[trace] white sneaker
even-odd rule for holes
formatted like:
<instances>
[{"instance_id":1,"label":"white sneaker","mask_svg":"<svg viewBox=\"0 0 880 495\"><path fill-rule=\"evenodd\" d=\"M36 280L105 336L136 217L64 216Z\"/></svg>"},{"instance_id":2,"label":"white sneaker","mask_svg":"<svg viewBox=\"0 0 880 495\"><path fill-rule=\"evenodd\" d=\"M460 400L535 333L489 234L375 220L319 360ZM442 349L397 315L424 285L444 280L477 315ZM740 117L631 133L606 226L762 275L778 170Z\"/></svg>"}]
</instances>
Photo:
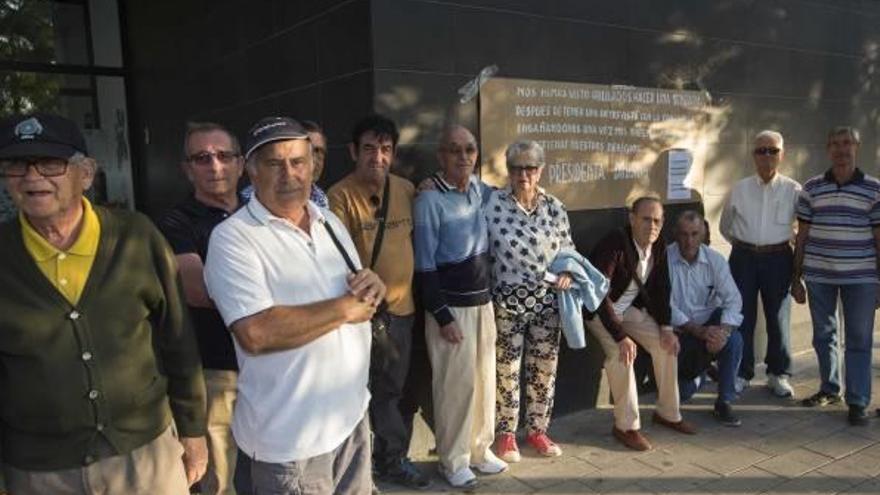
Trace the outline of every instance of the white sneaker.
<instances>
[{"instance_id":1,"label":"white sneaker","mask_svg":"<svg viewBox=\"0 0 880 495\"><path fill-rule=\"evenodd\" d=\"M486 449L483 462L470 466L480 472L480 473L489 475L502 473L508 469L508 464L496 456L490 449Z\"/></svg>"},{"instance_id":2,"label":"white sneaker","mask_svg":"<svg viewBox=\"0 0 880 495\"><path fill-rule=\"evenodd\" d=\"M788 380L787 375L779 375L767 374L767 385L771 390L774 395L781 398L785 398L793 396L793 389Z\"/></svg>"},{"instance_id":3,"label":"white sneaker","mask_svg":"<svg viewBox=\"0 0 880 495\"><path fill-rule=\"evenodd\" d=\"M445 468L442 470L444 475L451 486L457 488L469 488L477 486L478 481L473 471L469 467L465 467L453 473L446 472Z\"/></svg>"},{"instance_id":4,"label":"white sneaker","mask_svg":"<svg viewBox=\"0 0 880 495\"><path fill-rule=\"evenodd\" d=\"M748 388L750 384L749 380L747 380L741 377L737 376L735 380L735 392L738 394L742 393L744 389Z\"/></svg>"}]
</instances>

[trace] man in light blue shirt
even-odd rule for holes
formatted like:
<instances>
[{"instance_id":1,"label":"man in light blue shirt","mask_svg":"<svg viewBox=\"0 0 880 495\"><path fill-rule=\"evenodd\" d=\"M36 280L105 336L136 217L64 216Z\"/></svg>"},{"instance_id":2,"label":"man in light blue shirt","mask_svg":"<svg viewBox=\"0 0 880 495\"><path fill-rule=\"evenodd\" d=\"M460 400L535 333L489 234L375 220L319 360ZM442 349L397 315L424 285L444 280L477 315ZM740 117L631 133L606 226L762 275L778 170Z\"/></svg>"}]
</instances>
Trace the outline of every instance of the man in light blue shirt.
<instances>
[{"instance_id":1,"label":"man in light blue shirt","mask_svg":"<svg viewBox=\"0 0 880 495\"><path fill-rule=\"evenodd\" d=\"M731 402L736 398L735 379L742 358L743 346L741 336L736 330L742 321L742 299L731 273L727 262L721 254L704 244L706 229L704 219L697 211L689 210L682 213L676 222L675 235L676 242L666 247L671 286L671 323L680 334L681 350L679 354L679 389L682 402L689 399L699 388L705 378L707 366L714 360L718 360L718 396L714 408L714 416L725 426L739 426L742 422L733 413Z\"/></svg>"}]
</instances>

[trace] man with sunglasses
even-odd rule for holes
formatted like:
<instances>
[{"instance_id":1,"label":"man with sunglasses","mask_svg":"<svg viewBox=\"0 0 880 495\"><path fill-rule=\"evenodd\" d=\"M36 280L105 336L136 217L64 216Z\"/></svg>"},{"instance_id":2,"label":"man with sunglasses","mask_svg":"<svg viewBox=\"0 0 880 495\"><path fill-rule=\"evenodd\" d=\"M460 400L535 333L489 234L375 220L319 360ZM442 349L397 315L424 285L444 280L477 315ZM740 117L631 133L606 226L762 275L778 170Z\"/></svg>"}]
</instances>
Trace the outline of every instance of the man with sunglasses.
<instances>
[{"instance_id":1,"label":"man with sunglasses","mask_svg":"<svg viewBox=\"0 0 880 495\"><path fill-rule=\"evenodd\" d=\"M0 304L0 398L0 431L6 488L13 494L76 493L157 493L183 495L204 474L207 461L205 434L205 391L197 345L186 314L174 256L163 237L147 218L137 213L94 206L83 196L95 177L96 162L88 157L84 137L74 123L57 115L37 114L5 120L0 126L0 175L20 212L18 218L0 225L0 285L4 291Z\"/></svg>"},{"instance_id":2,"label":"man with sunglasses","mask_svg":"<svg viewBox=\"0 0 880 495\"><path fill-rule=\"evenodd\" d=\"M871 400L873 330L877 300L878 264L880 257L880 181L856 168L856 158L860 143L859 131L851 127L837 127L828 132L826 150L832 166L823 174L814 177L805 182L797 207L798 230L791 290L796 302L803 303L807 292L813 328L813 346L818 358L821 388L801 403L808 407L818 407L839 403L841 399L841 388L837 312L839 299L844 319L845 345L845 399L849 409L848 420L852 426L863 426L868 424L866 409Z\"/></svg>"},{"instance_id":3,"label":"man with sunglasses","mask_svg":"<svg viewBox=\"0 0 880 495\"><path fill-rule=\"evenodd\" d=\"M236 210L243 201L236 192L239 179L243 172L243 161L238 140L233 134L221 125L213 123L188 123L184 140L184 158L180 167L194 188L188 198L168 212L157 224L171 245L177 259L186 300L198 341L205 377L208 405L207 411L209 459L208 470L200 485L202 495L233 494L232 478L237 451L230 429L236 393L237 366L232 339L205 288L203 273L209 238L214 227Z\"/></svg>"},{"instance_id":4,"label":"man with sunglasses","mask_svg":"<svg viewBox=\"0 0 880 495\"><path fill-rule=\"evenodd\" d=\"M754 349L754 333L757 315L757 301L760 294L764 314L767 335L766 364L767 385L773 394L779 397L791 397L794 393L789 381L792 372L790 346L790 305L789 287L792 273L794 225L797 200L801 187L796 181L778 172L778 168L784 157L784 137L776 131L765 130L756 134L753 142L752 155L756 173L737 182L733 187L724 205L720 223L721 234L733 245L729 261L732 274L742 297L743 321L739 328L743 341L743 355L736 382L736 393L741 392L754 377L755 358Z\"/></svg>"}]
</instances>

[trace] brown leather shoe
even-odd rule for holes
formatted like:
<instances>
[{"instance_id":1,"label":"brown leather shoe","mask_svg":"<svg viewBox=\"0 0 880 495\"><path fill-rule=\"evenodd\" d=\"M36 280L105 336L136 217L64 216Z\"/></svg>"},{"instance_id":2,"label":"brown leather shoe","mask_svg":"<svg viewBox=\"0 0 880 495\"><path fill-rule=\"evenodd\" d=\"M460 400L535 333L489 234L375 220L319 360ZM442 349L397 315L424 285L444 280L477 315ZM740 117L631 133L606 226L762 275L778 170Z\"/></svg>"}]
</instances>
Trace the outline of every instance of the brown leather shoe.
<instances>
[{"instance_id":1,"label":"brown leather shoe","mask_svg":"<svg viewBox=\"0 0 880 495\"><path fill-rule=\"evenodd\" d=\"M683 419L677 422L670 421L664 418L655 412L652 417L652 422L669 428L684 434L696 434L697 430L695 426L683 420Z\"/></svg>"},{"instance_id":2,"label":"brown leather shoe","mask_svg":"<svg viewBox=\"0 0 880 495\"><path fill-rule=\"evenodd\" d=\"M651 450L652 446L648 440L637 430L633 430L623 431L614 426L612 430L613 436L624 445L632 450L643 451Z\"/></svg>"}]
</instances>

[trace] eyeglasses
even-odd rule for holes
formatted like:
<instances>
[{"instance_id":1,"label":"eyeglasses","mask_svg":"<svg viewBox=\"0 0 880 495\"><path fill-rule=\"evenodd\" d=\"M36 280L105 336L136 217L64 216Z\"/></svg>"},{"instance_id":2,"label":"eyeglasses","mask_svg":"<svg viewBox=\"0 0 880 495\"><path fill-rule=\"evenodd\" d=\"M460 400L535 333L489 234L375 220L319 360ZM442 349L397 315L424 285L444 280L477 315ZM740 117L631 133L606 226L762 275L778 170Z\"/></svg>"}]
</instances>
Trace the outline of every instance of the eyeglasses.
<instances>
[{"instance_id":1,"label":"eyeglasses","mask_svg":"<svg viewBox=\"0 0 880 495\"><path fill-rule=\"evenodd\" d=\"M35 158L33 159L17 159L0 161L0 176L7 178L18 178L26 176L31 165L42 177L52 177L64 175L67 171L69 163L67 160L55 158Z\"/></svg>"},{"instance_id":2,"label":"eyeglasses","mask_svg":"<svg viewBox=\"0 0 880 495\"><path fill-rule=\"evenodd\" d=\"M221 164L230 164L239 157L241 156L240 153L229 151L219 151L215 152L201 152L193 154L187 157L187 161L193 164L201 166L206 166L210 165L215 157Z\"/></svg>"},{"instance_id":3,"label":"eyeglasses","mask_svg":"<svg viewBox=\"0 0 880 495\"><path fill-rule=\"evenodd\" d=\"M775 156L781 152L781 148L771 147L759 147L754 150L754 155Z\"/></svg>"},{"instance_id":4,"label":"eyeglasses","mask_svg":"<svg viewBox=\"0 0 880 495\"><path fill-rule=\"evenodd\" d=\"M512 175L521 173L530 174L528 175L535 173L540 167L540 165L534 164L527 164L523 165L508 165L508 172Z\"/></svg>"}]
</instances>

